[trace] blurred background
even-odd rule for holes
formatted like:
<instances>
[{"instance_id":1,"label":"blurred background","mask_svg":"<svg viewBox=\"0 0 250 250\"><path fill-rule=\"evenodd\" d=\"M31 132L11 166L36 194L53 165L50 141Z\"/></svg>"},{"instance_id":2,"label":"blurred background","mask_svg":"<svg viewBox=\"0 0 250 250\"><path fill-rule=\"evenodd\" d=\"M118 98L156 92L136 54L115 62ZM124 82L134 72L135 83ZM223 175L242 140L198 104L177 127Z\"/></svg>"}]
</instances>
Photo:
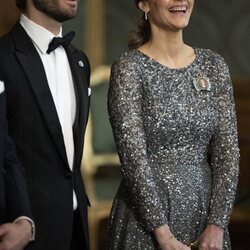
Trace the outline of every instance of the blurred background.
<instances>
[{"instance_id":1,"label":"blurred background","mask_svg":"<svg viewBox=\"0 0 250 250\"><path fill-rule=\"evenodd\" d=\"M89 218L91 250L105 250L108 220L112 201L120 181L119 161L116 152L112 134L107 115L106 98L110 69L113 60L126 50L129 32L135 28L136 19L142 14L135 8L133 0L80 0L78 17L64 24L64 32L74 30L78 33L73 43L86 52L91 62L92 72L91 84L92 88L91 109L85 144L85 149L82 169L92 206L89 210ZM250 249L250 129L250 6L250 0L198 0L189 26L184 33L185 41L192 46L210 48L223 56L229 65L233 82L238 119L239 139L241 154L239 187L230 226L233 250L245 250ZM6 33L18 19L19 13L15 6L15 0L0 0L0 35Z\"/></svg>"}]
</instances>

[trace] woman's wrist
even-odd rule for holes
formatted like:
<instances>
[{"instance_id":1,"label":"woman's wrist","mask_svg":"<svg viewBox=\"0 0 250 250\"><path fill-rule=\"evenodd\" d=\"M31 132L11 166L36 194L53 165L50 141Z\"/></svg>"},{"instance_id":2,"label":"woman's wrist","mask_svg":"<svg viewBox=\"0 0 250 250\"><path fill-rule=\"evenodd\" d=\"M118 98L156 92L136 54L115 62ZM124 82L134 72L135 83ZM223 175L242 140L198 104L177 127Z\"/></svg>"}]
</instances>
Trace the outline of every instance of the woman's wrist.
<instances>
[{"instance_id":1,"label":"woman's wrist","mask_svg":"<svg viewBox=\"0 0 250 250\"><path fill-rule=\"evenodd\" d=\"M164 248L168 246L166 245L168 245L170 241L172 241L173 238L174 240L174 235L170 234L172 235L168 237L163 243L159 244L159 249L164 249Z\"/></svg>"},{"instance_id":2,"label":"woman's wrist","mask_svg":"<svg viewBox=\"0 0 250 250\"><path fill-rule=\"evenodd\" d=\"M169 228L167 224L166 224L164 225L163 225L159 227L154 230L154 235L156 239L156 240L158 243L160 249L161 249L166 245L168 245L166 244L174 238L174 237Z\"/></svg>"},{"instance_id":3,"label":"woman's wrist","mask_svg":"<svg viewBox=\"0 0 250 250\"><path fill-rule=\"evenodd\" d=\"M224 232L224 228L221 227L215 224L208 224L207 227L209 229L218 231L223 233Z\"/></svg>"}]
</instances>

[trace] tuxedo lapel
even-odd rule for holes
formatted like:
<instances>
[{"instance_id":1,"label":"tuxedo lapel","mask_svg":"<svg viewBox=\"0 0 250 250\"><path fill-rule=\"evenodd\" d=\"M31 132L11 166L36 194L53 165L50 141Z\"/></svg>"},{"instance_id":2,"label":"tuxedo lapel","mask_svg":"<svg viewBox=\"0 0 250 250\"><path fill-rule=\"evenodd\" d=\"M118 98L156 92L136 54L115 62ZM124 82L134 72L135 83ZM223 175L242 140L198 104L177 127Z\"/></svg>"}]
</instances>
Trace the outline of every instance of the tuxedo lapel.
<instances>
[{"instance_id":1,"label":"tuxedo lapel","mask_svg":"<svg viewBox=\"0 0 250 250\"><path fill-rule=\"evenodd\" d=\"M73 127L74 140L75 148L75 163L79 163L81 160L82 150L82 146L84 134L84 127L87 119L88 113L88 80L86 77L85 67L82 56L79 53L73 46L69 46L66 50L73 78L75 92L76 100L76 112L75 121Z\"/></svg>"},{"instance_id":2,"label":"tuxedo lapel","mask_svg":"<svg viewBox=\"0 0 250 250\"><path fill-rule=\"evenodd\" d=\"M27 34L20 24L17 24L15 28L11 32L13 38L15 42L16 49L15 54L28 79L28 81L32 89L41 111L50 133L57 148L61 156L66 164L68 164L62 131L61 127L52 95L50 91L45 72L41 59L32 42Z\"/></svg>"}]
</instances>

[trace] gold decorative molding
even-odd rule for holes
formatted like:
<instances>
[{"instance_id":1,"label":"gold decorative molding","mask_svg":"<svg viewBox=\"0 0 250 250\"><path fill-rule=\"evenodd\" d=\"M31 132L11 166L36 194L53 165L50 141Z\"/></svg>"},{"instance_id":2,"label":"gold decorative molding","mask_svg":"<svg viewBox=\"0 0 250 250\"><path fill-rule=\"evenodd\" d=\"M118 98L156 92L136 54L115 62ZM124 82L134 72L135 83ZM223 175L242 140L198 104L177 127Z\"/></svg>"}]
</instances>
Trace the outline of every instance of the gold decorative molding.
<instances>
[{"instance_id":1,"label":"gold decorative molding","mask_svg":"<svg viewBox=\"0 0 250 250\"><path fill-rule=\"evenodd\" d=\"M105 57L105 44L106 38L105 36L106 32L106 28L105 11L106 1L102 0L86 0L85 7L85 30L86 48L86 52L90 60L91 65L92 69L93 69L100 65L104 63Z\"/></svg>"}]
</instances>

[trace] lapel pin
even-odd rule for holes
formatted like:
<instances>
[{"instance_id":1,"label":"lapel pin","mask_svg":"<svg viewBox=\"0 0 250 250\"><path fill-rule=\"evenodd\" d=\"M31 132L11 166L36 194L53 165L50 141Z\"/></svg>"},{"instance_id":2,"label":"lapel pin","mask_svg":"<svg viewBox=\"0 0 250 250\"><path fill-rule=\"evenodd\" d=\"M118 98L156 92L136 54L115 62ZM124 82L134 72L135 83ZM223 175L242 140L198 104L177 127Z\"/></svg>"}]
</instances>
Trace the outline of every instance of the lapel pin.
<instances>
[{"instance_id":1,"label":"lapel pin","mask_svg":"<svg viewBox=\"0 0 250 250\"><path fill-rule=\"evenodd\" d=\"M84 64L82 60L81 59L78 63L79 66L83 68L84 66Z\"/></svg>"}]
</instances>

